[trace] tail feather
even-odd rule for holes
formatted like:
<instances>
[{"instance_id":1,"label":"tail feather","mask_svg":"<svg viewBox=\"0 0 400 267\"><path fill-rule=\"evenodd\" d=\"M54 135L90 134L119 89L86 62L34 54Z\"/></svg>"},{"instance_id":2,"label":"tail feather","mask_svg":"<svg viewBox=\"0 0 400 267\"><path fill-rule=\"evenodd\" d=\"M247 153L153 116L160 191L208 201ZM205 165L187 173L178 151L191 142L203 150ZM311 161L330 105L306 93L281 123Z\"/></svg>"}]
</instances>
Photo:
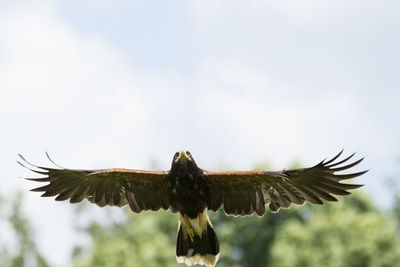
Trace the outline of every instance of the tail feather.
<instances>
[{"instance_id":1,"label":"tail feather","mask_svg":"<svg viewBox=\"0 0 400 267\"><path fill-rule=\"evenodd\" d=\"M214 267L218 260L219 254L219 243L215 232L212 226L208 220L201 236L197 235L194 236L193 241L190 237L186 229L183 224L180 224L178 232L176 252L177 262L180 263L184 263L189 266L197 264L204 265L208 267Z\"/></svg>"}]
</instances>

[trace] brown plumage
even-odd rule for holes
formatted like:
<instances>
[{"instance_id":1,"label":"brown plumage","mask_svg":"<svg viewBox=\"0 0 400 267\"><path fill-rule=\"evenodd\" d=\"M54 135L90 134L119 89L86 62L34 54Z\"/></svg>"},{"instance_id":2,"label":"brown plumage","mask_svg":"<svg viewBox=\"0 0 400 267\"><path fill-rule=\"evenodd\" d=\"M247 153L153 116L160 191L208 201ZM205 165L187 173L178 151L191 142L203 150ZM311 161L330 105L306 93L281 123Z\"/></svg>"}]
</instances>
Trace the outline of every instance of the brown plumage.
<instances>
[{"instance_id":1,"label":"brown plumage","mask_svg":"<svg viewBox=\"0 0 400 267\"><path fill-rule=\"evenodd\" d=\"M342 181L358 177L367 171L344 174L340 173L358 165L363 159L348 163L354 154L340 161L341 152L330 160L325 160L312 167L299 169L278 171L236 171L210 172L200 169L188 151L181 151L176 153L170 171L150 171L114 168L95 170L77 170L58 167L54 168L42 167L31 164L20 155L23 163L18 163L34 172L45 176L40 178L29 178L29 180L48 183L31 191L43 192L42 197L55 196L55 200L68 200L72 203L80 202L85 198L101 207L108 205L121 207L127 205L136 213L147 210L157 211L161 208L173 212L179 212L180 224L177 241L177 261L188 265L201 264L208 266L215 266L219 255L219 247L218 240L206 212L208 210L216 211L223 208L227 215L238 215L243 216L255 213L260 216L265 213L265 204L273 212L277 212L281 208L288 208L292 203L301 205L306 201L316 204L321 205L326 201L338 201L333 195L346 195L350 194L349 190L358 188L363 185L344 183Z\"/></svg>"}]
</instances>

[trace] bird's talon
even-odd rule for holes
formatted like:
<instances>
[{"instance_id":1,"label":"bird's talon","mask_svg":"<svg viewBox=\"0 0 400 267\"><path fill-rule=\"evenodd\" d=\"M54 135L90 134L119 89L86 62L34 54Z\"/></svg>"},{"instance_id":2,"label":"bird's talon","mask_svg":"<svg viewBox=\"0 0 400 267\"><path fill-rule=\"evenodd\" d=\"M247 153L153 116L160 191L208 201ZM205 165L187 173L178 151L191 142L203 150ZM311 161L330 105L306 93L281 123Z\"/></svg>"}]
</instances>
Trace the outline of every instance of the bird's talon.
<instances>
[{"instance_id":1,"label":"bird's talon","mask_svg":"<svg viewBox=\"0 0 400 267\"><path fill-rule=\"evenodd\" d=\"M195 234L193 229L187 229L188 234L192 242L194 241L194 238Z\"/></svg>"}]
</instances>

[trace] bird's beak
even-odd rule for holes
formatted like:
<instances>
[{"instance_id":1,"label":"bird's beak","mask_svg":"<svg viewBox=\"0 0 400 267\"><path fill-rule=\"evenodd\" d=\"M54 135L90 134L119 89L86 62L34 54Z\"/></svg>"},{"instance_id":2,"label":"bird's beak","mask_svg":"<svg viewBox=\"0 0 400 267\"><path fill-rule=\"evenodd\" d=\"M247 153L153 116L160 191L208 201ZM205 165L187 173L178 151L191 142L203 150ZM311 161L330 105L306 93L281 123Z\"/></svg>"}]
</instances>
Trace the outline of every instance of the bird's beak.
<instances>
[{"instance_id":1,"label":"bird's beak","mask_svg":"<svg viewBox=\"0 0 400 267\"><path fill-rule=\"evenodd\" d=\"M181 162L179 163L184 164L188 162L189 160L189 158L184 151L180 151L182 152L179 152L179 156L177 157L176 162Z\"/></svg>"}]
</instances>

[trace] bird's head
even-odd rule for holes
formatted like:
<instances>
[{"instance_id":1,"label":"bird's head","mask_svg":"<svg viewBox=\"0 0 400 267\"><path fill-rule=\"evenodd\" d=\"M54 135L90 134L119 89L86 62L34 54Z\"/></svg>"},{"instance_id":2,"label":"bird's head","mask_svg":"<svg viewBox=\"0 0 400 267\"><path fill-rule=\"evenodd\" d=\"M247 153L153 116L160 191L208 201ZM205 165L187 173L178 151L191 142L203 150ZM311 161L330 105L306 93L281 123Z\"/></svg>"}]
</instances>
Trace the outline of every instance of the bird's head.
<instances>
[{"instance_id":1,"label":"bird's head","mask_svg":"<svg viewBox=\"0 0 400 267\"><path fill-rule=\"evenodd\" d=\"M172 165L171 167L174 169L176 168L180 169L182 168L186 169L197 168L197 165L189 151L179 151L177 152L176 152L173 158Z\"/></svg>"}]
</instances>

